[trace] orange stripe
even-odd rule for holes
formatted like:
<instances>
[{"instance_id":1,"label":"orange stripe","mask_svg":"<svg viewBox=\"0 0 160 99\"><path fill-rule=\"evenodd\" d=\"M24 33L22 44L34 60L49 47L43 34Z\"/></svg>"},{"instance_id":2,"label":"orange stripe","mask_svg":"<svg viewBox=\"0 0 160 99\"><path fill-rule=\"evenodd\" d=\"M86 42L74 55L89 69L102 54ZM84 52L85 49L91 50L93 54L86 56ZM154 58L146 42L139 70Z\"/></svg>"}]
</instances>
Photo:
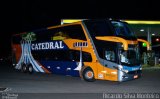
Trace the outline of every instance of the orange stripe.
<instances>
[{"instance_id":1,"label":"orange stripe","mask_svg":"<svg viewBox=\"0 0 160 99\"><path fill-rule=\"evenodd\" d=\"M37 61L35 62L39 63L37 64L41 66L43 70L47 73L52 73L48 70L42 65Z\"/></svg>"},{"instance_id":2,"label":"orange stripe","mask_svg":"<svg viewBox=\"0 0 160 99\"><path fill-rule=\"evenodd\" d=\"M43 69L46 73L52 73L49 71L41 65Z\"/></svg>"}]
</instances>

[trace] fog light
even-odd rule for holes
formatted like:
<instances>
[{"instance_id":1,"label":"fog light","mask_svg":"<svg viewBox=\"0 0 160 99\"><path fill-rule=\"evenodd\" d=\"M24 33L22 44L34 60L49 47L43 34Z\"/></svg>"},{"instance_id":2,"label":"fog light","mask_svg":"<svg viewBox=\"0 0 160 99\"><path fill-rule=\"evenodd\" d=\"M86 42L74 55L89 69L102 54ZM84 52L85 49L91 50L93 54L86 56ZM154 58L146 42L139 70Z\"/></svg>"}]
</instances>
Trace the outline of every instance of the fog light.
<instances>
[{"instance_id":1,"label":"fog light","mask_svg":"<svg viewBox=\"0 0 160 99\"><path fill-rule=\"evenodd\" d=\"M118 65L118 69L121 70L123 69L123 66L122 65Z\"/></svg>"},{"instance_id":2,"label":"fog light","mask_svg":"<svg viewBox=\"0 0 160 99\"><path fill-rule=\"evenodd\" d=\"M139 69L142 70L142 67Z\"/></svg>"}]
</instances>

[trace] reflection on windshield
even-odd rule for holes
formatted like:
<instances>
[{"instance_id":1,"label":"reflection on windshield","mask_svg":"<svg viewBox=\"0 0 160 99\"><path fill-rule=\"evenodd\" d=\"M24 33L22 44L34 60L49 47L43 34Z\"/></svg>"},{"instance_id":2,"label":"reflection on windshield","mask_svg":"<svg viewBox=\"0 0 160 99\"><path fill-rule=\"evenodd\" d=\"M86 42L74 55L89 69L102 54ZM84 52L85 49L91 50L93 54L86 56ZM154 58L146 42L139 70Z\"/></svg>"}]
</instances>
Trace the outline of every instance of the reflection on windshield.
<instances>
[{"instance_id":1,"label":"reflection on windshield","mask_svg":"<svg viewBox=\"0 0 160 99\"><path fill-rule=\"evenodd\" d=\"M122 52L121 50L120 59L122 65L126 65L130 66L139 65L140 64L139 55L138 51L134 50L130 50L126 51L123 50Z\"/></svg>"},{"instance_id":2,"label":"reflection on windshield","mask_svg":"<svg viewBox=\"0 0 160 99\"><path fill-rule=\"evenodd\" d=\"M115 52L112 50L106 50L105 52L105 56L106 60L111 61L115 61L116 60L115 56Z\"/></svg>"},{"instance_id":3,"label":"reflection on windshield","mask_svg":"<svg viewBox=\"0 0 160 99\"><path fill-rule=\"evenodd\" d=\"M127 24L122 22L112 21L112 24L115 30L117 36L124 37L135 37L134 33L130 30Z\"/></svg>"},{"instance_id":4,"label":"reflection on windshield","mask_svg":"<svg viewBox=\"0 0 160 99\"><path fill-rule=\"evenodd\" d=\"M128 61L127 56L125 52L124 52L120 55L121 59L121 62L124 63L128 63Z\"/></svg>"}]
</instances>

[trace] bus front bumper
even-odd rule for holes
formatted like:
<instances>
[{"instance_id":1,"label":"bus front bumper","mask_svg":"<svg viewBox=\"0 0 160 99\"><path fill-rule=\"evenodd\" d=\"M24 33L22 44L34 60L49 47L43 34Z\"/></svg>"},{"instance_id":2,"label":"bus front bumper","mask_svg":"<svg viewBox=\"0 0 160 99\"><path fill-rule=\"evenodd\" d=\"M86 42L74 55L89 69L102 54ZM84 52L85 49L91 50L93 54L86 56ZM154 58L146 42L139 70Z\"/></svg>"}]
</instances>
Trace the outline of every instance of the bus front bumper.
<instances>
[{"instance_id":1,"label":"bus front bumper","mask_svg":"<svg viewBox=\"0 0 160 99\"><path fill-rule=\"evenodd\" d=\"M142 74L142 70L130 71L127 73L124 72L119 70L118 73L118 81L120 82L127 81L135 79L140 78Z\"/></svg>"}]
</instances>

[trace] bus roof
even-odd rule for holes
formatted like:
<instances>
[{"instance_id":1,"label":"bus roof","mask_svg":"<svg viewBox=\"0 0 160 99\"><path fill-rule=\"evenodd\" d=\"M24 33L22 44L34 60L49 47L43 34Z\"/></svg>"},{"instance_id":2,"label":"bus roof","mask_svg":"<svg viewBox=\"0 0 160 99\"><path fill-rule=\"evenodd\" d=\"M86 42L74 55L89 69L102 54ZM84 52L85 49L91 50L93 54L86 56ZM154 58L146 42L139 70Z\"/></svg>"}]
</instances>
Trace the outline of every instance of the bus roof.
<instances>
[{"instance_id":1,"label":"bus roof","mask_svg":"<svg viewBox=\"0 0 160 99\"><path fill-rule=\"evenodd\" d=\"M61 25L64 24L68 23L72 23L82 21L87 19L61 19Z\"/></svg>"},{"instance_id":2,"label":"bus roof","mask_svg":"<svg viewBox=\"0 0 160 99\"><path fill-rule=\"evenodd\" d=\"M65 24L55 25L44 28L37 29L25 32L17 33L18 34L13 34L13 36L16 36L24 34L31 32L36 32L46 30L53 29L54 28L66 26L76 24L80 24L80 23L82 20L77 21L79 20L74 20L74 22L70 22L70 24L68 21L68 24Z\"/></svg>"}]
</instances>

